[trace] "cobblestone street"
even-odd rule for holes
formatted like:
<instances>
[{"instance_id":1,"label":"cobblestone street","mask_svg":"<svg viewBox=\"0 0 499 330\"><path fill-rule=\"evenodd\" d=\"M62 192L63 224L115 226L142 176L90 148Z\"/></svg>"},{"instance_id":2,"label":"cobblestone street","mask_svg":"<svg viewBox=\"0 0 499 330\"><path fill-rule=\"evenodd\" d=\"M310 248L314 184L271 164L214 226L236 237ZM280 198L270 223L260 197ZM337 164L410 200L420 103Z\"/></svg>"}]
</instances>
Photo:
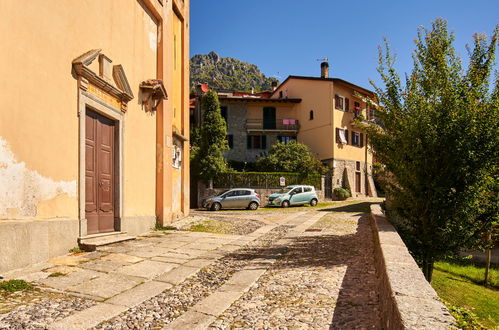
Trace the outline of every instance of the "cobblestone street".
<instances>
[{"instance_id":1,"label":"cobblestone street","mask_svg":"<svg viewBox=\"0 0 499 330\"><path fill-rule=\"evenodd\" d=\"M373 256L372 235L366 212L373 200L365 201L333 202L324 207L262 210L254 212L229 211L217 212L194 211L189 219L178 224L181 230L156 231L132 241L102 247L94 252L68 255L31 268L5 274L6 279L24 279L32 283L34 289L0 296L0 329L184 329L279 328L300 329L304 328L337 329L379 328L379 307Z\"/></svg>"}]
</instances>

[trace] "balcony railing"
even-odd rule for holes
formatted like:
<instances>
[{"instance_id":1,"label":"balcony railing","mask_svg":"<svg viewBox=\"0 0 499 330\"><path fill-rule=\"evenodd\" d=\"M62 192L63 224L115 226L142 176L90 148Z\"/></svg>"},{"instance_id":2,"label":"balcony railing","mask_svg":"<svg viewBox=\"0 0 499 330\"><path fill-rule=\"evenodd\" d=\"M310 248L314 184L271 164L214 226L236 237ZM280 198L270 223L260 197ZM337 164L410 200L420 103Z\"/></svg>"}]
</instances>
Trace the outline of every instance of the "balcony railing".
<instances>
[{"instance_id":1,"label":"balcony railing","mask_svg":"<svg viewBox=\"0 0 499 330\"><path fill-rule=\"evenodd\" d=\"M274 120L252 119L246 119L246 127L247 131L267 131L284 132L288 132L297 133L299 129L299 124L298 120L294 119L282 119Z\"/></svg>"}]
</instances>

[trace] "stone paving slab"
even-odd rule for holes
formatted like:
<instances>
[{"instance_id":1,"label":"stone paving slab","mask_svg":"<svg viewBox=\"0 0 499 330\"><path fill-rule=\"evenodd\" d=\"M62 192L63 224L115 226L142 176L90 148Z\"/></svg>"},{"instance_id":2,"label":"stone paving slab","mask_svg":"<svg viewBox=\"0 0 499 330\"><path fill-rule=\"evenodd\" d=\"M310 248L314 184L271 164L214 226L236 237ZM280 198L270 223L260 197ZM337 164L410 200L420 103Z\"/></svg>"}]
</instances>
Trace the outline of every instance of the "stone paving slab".
<instances>
[{"instance_id":1,"label":"stone paving slab","mask_svg":"<svg viewBox=\"0 0 499 330\"><path fill-rule=\"evenodd\" d=\"M165 282L176 285L177 284L181 283L183 281L187 278L193 276L200 269L197 267L193 267L185 266L181 265L171 271L158 276L154 279L157 281Z\"/></svg>"},{"instance_id":2,"label":"stone paving slab","mask_svg":"<svg viewBox=\"0 0 499 330\"><path fill-rule=\"evenodd\" d=\"M210 324L216 320L216 317L202 313L190 310L177 319L173 322L169 324L161 329L168 330L178 330L182 329L197 330L202 330L206 329Z\"/></svg>"},{"instance_id":3,"label":"stone paving slab","mask_svg":"<svg viewBox=\"0 0 499 330\"><path fill-rule=\"evenodd\" d=\"M195 311L216 317L222 313L235 301L245 292L238 290L236 291L218 291L212 294L197 304L192 307L192 310Z\"/></svg>"},{"instance_id":4,"label":"stone paving slab","mask_svg":"<svg viewBox=\"0 0 499 330\"><path fill-rule=\"evenodd\" d=\"M168 289L172 287L172 285L168 283L161 282L155 281L148 281L137 286L128 291L122 293L111 298L106 301L106 303L131 307L135 306L150 298L155 296Z\"/></svg>"},{"instance_id":5,"label":"stone paving slab","mask_svg":"<svg viewBox=\"0 0 499 330\"><path fill-rule=\"evenodd\" d=\"M116 270L116 273L120 273L122 274L141 277L151 279L161 274L168 272L174 268L178 267L178 264L171 263L167 263L155 261L146 260L139 263L134 264L125 266L120 268Z\"/></svg>"},{"instance_id":6,"label":"stone paving slab","mask_svg":"<svg viewBox=\"0 0 499 330\"><path fill-rule=\"evenodd\" d=\"M64 276L52 277L48 277L39 281L41 283L45 285L56 289L63 290L70 290L77 285L90 280L97 278L103 274L101 273L90 270L79 269L79 270Z\"/></svg>"},{"instance_id":7,"label":"stone paving slab","mask_svg":"<svg viewBox=\"0 0 499 330\"><path fill-rule=\"evenodd\" d=\"M48 329L53 330L85 329L95 326L101 322L111 318L128 309L128 307L124 306L116 305L105 303L99 303L99 304L72 315L60 321L54 323L48 326Z\"/></svg>"},{"instance_id":8,"label":"stone paving slab","mask_svg":"<svg viewBox=\"0 0 499 330\"><path fill-rule=\"evenodd\" d=\"M88 262L79 265L80 268L82 268L106 273L111 272L121 267L128 265L130 263L123 262L104 260L99 259L97 260L92 260Z\"/></svg>"},{"instance_id":9,"label":"stone paving slab","mask_svg":"<svg viewBox=\"0 0 499 330\"><path fill-rule=\"evenodd\" d=\"M84 282L69 289L70 291L79 293L90 296L99 297L106 299L116 295L122 292L130 289L134 287L138 284L144 281L144 279L139 277L123 275L121 274L114 273L110 274L106 274L91 280Z\"/></svg>"},{"instance_id":10,"label":"stone paving slab","mask_svg":"<svg viewBox=\"0 0 499 330\"><path fill-rule=\"evenodd\" d=\"M101 259L107 261L121 262L128 263L136 263L144 260L145 259L134 256L131 256L126 254L118 253L112 253L110 254L102 257Z\"/></svg>"}]
</instances>

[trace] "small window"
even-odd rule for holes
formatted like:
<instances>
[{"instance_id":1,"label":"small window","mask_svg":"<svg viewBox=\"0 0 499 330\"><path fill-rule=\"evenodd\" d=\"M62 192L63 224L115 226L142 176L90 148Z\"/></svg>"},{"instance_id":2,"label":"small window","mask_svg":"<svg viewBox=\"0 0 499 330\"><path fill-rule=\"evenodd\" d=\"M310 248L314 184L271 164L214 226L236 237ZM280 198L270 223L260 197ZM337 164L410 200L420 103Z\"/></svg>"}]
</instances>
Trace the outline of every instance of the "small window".
<instances>
[{"instance_id":1,"label":"small window","mask_svg":"<svg viewBox=\"0 0 499 330\"><path fill-rule=\"evenodd\" d=\"M265 135L248 135L247 138L247 149L265 149L267 148L266 137Z\"/></svg>"},{"instance_id":2,"label":"small window","mask_svg":"<svg viewBox=\"0 0 499 330\"><path fill-rule=\"evenodd\" d=\"M303 188L304 192L311 192L312 190L312 188L310 187L305 187Z\"/></svg>"},{"instance_id":3,"label":"small window","mask_svg":"<svg viewBox=\"0 0 499 330\"><path fill-rule=\"evenodd\" d=\"M229 148L232 149L233 149L233 135L231 134L229 135L227 135L227 139Z\"/></svg>"},{"instance_id":4,"label":"small window","mask_svg":"<svg viewBox=\"0 0 499 330\"><path fill-rule=\"evenodd\" d=\"M226 197L233 197L238 195L238 191L232 191L228 192L225 196Z\"/></svg>"},{"instance_id":5,"label":"small window","mask_svg":"<svg viewBox=\"0 0 499 330\"><path fill-rule=\"evenodd\" d=\"M335 109L347 112L349 111L349 99L337 94L335 96Z\"/></svg>"},{"instance_id":6,"label":"small window","mask_svg":"<svg viewBox=\"0 0 499 330\"><path fill-rule=\"evenodd\" d=\"M279 91L279 98L282 99L283 97L283 92L281 91Z\"/></svg>"},{"instance_id":7,"label":"small window","mask_svg":"<svg viewBox=\"0 0 499 330\"><path fill-rule=\"evenodd\" d=\"M336 141L337 143L348 144L348 130L337 128L336 129Z\"/></svg>"},{"instance_id":8,"label":"small window","mask_svg":"<svg viewBox=\"0 0 499 330\"><path fill-rule=\"evenodd\" d=\"M356 146L360 146L360 134L357 132L352 131L352 145Z\"/></svg>"},{"instance_id":9,"label":"small window","mask_svg":"<svg viewBox=\"0 0 499 330\"><path fill-rule=\"evenodd\" d=\"M244 196L246 196L251 195L251 191L247 190L243 190L245 191L242 191L241 195Z\"/></svg>"},{"instance_id":10,"label":"small window","mask_svg":"<svg viewBox=\"0 0 499 330\"><path fill-rule=\"evenodd\" d=\"M296 187L298 188L293 189L293 193L296 194L302 193L303 191L301 187Z\"/></svg>"},{"instance_id":11,"label":"small window","mask_svg":"<svg viewBox=\"0 0 499 330\"><path fill-rule=\"evenodd\" d=\"M360 168L361 164L360 166L360 161L356 161L356 170L359 171L360 171L361 167Z\"/></svg>"},{"instance_id":12,"label":"small window","mask_svg":"<svg viewBox=\"0 0 499 330\"><path fill-rule=\"evenodd\" d=\"M312 110L310 110L309 115L309 120L313 120L314 118L314 111Z\"/></svg>"},{"instance_id":13,"label":"small window","mask_svg":"<svg viewBox=\"0 0 499 330\"><path fill-rule=\"evenodd\" d=\"M226 106L222 106L220 107L221 111L221 115L224 119L227 124L228 116L228 107Z\"/></svg>"}]
</instances>

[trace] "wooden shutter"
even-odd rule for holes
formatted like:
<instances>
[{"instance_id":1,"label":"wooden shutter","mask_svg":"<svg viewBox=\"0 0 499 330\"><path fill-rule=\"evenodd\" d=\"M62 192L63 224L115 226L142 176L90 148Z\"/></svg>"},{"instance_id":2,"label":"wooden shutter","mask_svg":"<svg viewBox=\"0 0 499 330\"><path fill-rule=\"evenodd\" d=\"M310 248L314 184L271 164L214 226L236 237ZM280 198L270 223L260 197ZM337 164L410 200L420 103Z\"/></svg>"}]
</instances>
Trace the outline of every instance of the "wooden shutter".
<instances>
[{"instance_id":1,"label":"wooden shutter","mask_svg":"<svg viewBox=\"0 0 499 330\"><path fill-rule=\"evenodd\" d=\"M261 142L261 147L262 149L266 149L267 147L266 139L266 135L264 135L260 138L262 139Z\"/></svg>"},{"instance_id":2,"label":"wooden shutter","mask_svg":"<svg viewBox=\"0 0 499 330\"><path fill-rule=\"evenodd\" d=\"M252 147L252 137L251 135L247 135L247 149L251 149Z\"/></svg>"},{"instance_id":3,"label":"wooden shutter","mask_svg":"<svg viewBox=\"0 0 499 330\"><path fill-rule=\"evenodd\" d=\"M339 128L336 128L336 143L341 143L341 141L339 135Z\"/></svg>"},{"instance_id":4,"label":"wooden shutter","mask_svg":"<svg viewBox=\"0 0 499 330\"><path fill-rule=\"evenodd\" d=\"M348 113L349 109L349 98L345 98L345 111L347 111Z\"/></svg>"},{"instance_id":5,"label":"wooden shutter","mask_svg":"<svg viewBox=\"0 0 499 330\"><path fill-rule=\"evenodd\" d=\"M360 146L361 148L364 146L363 137L364 139L364 134L362 133L360 133Z\"/></svg>"},{"instance_id":6,"label":"wooden shutter","mask_svg":"<svg viewBox=\"0 0 499 330\"><path fill-rule=\"evenodd\" d=\"M349 131L347 130L345 130L345 135L346 143L348 146L349 142Z\"/></svg>"},{"instance_id":7,"label":"wooden shutter","mask_svg":"<svg viewBox=\"0 0 499 330\"><path fill-rule=\"evenodd\" d=\"M335 97L335 109L341 109L340 106L341 99L340 99L339 95L336 94Z\"/></svg>"}]
</instances>

